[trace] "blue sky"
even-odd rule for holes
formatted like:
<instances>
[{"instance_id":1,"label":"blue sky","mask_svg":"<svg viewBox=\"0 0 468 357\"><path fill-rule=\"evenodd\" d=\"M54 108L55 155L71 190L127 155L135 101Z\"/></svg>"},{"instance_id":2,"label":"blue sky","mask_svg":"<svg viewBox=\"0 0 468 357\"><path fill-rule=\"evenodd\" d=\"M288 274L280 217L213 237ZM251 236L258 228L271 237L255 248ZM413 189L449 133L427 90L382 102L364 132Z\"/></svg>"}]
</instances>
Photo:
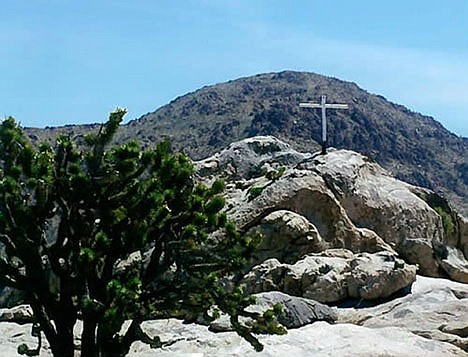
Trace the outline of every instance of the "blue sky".
<instances>
[{"instance_id":1,"label":"blue sky","mask_svg":"<svg viewBox=\"0 0 468 357\"><path fill-rule=\"evenodd\" d=\"M24 126L50 126L104 121L109 111L120 105L129 108L128 121L156 109L176 97L204 86L254 74L288 69L314 72L352 81L370 92L380 94L411 109L434 117L458 135L468 137L468 0L435 1L431 0L394 1L341 0L327 1L225 0L132 0L122 1L93 0L0 0L0 117L13 116Z\"/></svg>"}]
</instances>

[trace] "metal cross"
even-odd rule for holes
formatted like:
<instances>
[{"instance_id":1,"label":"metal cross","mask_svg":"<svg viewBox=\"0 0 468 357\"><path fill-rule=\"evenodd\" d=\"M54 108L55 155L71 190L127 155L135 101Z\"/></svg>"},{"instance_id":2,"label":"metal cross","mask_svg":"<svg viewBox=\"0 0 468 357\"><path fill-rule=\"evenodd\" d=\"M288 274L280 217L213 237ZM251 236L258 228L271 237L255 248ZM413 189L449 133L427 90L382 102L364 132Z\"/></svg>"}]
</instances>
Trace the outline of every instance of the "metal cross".
<instances>
[{"instance_id":1,"label":"metal cross","mask_svg":"<svg viewBox=\"0 0 468 357\"><path fill-rule=\"evenodd\" d=\"M326 113L326 109L347 109L349 108L347 104L336 104L326 103L326 95L321 95L321 103L300 103L299 106L305 108L321 108L322 112L322 150L321 154L324 155L326 154L327 136L327 128Z\"/></svg>"}]
</instances>

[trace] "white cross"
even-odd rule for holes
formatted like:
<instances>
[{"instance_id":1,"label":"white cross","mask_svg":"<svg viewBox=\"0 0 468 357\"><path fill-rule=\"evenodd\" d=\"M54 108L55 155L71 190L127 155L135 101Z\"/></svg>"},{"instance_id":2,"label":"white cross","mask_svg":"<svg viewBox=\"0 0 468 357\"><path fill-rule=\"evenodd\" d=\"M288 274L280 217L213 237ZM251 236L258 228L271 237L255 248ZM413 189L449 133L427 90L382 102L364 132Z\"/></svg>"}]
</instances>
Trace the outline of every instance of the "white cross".
<instances>
[{"instance_id":1,"label":"white cross","mask_svg":"<svg viewBox=\"0 0 468 357\"><path fill-rule=\"evenodd\" d=\"M300 103L299 106L305 108L322 108L322 155L326 154L327 134L326 110L327 109L347 109L349 108L347 104L336 104L326 103L326 95L321 95L321 103Z\"/></svg>"}]
</instances>

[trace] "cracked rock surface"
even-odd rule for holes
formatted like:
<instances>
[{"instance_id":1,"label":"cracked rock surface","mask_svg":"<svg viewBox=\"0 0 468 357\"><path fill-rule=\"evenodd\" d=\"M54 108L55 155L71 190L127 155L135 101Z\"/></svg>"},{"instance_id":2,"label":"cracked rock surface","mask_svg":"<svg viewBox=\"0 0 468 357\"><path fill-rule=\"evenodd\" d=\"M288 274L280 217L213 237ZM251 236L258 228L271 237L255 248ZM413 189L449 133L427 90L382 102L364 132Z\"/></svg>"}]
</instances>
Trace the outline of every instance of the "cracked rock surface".
<instances>
[{"instance_id":1,"label":"cracked rock surface","mask_svg":"<svg viewBox=\"0 0 468 357\"><path fill-rule=\"evenodd\" d=\"M405 296L377 306L359 309L339 309L339 321L356 324L370 328L379 328L393 326L399 327L423 337L453 344L468 352L468 285L449 281L444 279L437 279L419 276L412 288L412 293Z\"/></svg>"}]
</instances>

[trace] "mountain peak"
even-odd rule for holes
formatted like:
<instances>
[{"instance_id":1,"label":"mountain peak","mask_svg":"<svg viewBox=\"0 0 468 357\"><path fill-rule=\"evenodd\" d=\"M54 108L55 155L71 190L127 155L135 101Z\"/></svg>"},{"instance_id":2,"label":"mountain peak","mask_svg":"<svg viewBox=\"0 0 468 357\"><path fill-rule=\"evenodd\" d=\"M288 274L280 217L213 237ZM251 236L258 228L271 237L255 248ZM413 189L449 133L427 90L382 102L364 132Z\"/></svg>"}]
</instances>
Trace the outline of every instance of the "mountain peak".
<instances>
[{"instance_id":1,"label":"mountain peak","mask_svg":"<svg viewBox=\"0 0 468 357\"><path fill-rule=\"evenodd\" d=\"M318 150L321 142L321 111L300 108L299 103L305 101L318 101L324 93L330 102L346 103L350 106L348 111L327 110L329 146L357 151L375 160L400 179L444 193L464 215L468 215L468 139L451 133L431 117L422 115L400 105L387 101L383 96L372 94L352 83L314 73L286 70L279 72L259 74L205 87L177 98L168 104L123 126L117 138L118 143L138 138L147 147L165 139L170 140L175 149L187 152L193 159L198 160L209 156L235 141L258 135L273 135L300 151L309 152Z\"/></svg>"},{"instance_id":2,"label":"mountain peak","mask_svg":"<svg viewBox=\"0 0 468 357\"><path fill-rule=\"evenodd\" d=\"M258 135L273 135L302 151L318 151L321 139L321 111L299 108L299 101L318 101L324 93L330 102L348 103L349 111L328 111L329 145L339 148L355 150L374 159L400 179L445 193L464 214L468 215L468 204L466 200L468 193L468 140L451 133L431 117L414 112L403 106L387 101L383 96L372 94L360 88L354 83L314 73L285 70L286 71L259 74L205 87L176 99L167 105L128 124L122 137L129 138L137 136L149 145L163 138L170 139L178 150L184 150L195 159L206 157L235 141Z\"/></svg>"}]
</instances>

